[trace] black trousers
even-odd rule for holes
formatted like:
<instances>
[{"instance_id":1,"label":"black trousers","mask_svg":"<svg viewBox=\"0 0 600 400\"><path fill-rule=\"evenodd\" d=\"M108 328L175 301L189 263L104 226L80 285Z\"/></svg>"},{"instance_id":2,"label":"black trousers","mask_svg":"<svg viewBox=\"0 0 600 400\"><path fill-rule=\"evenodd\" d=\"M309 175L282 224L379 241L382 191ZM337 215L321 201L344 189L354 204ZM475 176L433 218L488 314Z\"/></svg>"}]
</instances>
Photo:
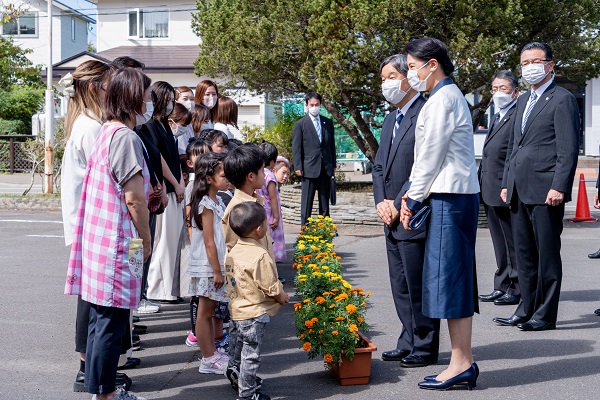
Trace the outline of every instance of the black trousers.
<instances>
[{"instance_id":1,"label":"black trousers","mask_svg":"<svg viewBox=\"0 0 600 400\"><path fill-rule=\"evenodd\" d=\"M77 305L77 311L75 329L76 327L75 344L75 351L81 353L86 353L87 347L90 312L91 304L81 299L81 296L78 296ZM121 346L121 354L125 354L132 346L131 333L131 328L128 323L127 326L124 330Z\"/></svg>"},{"instance_id":2,"label":"black trousers","mask_svg":"<svg viewBox=\"0 0 600 400\"><path fill-rule=\"evenodd\" d=\"M401 321L403 326L397 345L397 349L409 351L413 354L423 357L430 357L437 361L439 349L439 340L440 320L427 317L422 313L422 285L425 239L416 240L398 241L390 235L386 235L386 245L391 288L397 314Z\"/></svg>"},{"instance_id":3,"label":"black trousers","mask_svg":"<svg viewBox=\"0 0 600 400\"><path fill-rule=\"evenodd\" d=\"M331 177L327 175L324 167L322 165L320 176L317 178L301 178L301 224L306 226L307 219L311 216L315 194L315 191L318 191L319 214L325 216L329 216L329 205L331 186Z\"/></svg>"},{"instance_id":4,"label":"black trousers","mask_svg":"<svg viewBox=\"0 0 600 400\"><path fill-rule=\"evenodd\" d=\"M147 295L147 285L149 268L152 257L151 254L143 265L142 286L141 294L141 298L147 300L146 293ZM149 220L149 224L151 236L151 245L153 246L155 234L156 226L156 221L157 215L153 213L150 213Z\"/></svg>"},{"instance_id":5,"label":"black trousers","mask_svg":"<svg viewBox=\"0 0 600 400\"><path fill-rule=\"evenodd\" d=\"M121 344L125 330L129 328L130 309L107 307L91 304L90 311L89 331L87 345L85 375L85 386L89 393L96 394L108 394L115 390L116 375L121 348Z\"/></svg>"},{"instance_id":6,"label":"black trousers","mask_svg":"<svg viewBox=\"0 0 600 400\"><path fill-rule=\"evenodd\" d=\"M537 205L526 205L519 200L515 190L516 197L511 204L511 219L521 293L521 300L514 314L519 317L552 323L556 322L562 278L561 241L560 237L563 229L564 203L557 206Z\"/></svg>"},{"instance_id":7,"label":"black trousers","mask_svg":"<svg viewBox=\"0 0 600 400\"><path fill-rule=\"evenodd\" d=\"M486 215L494 249L497 267L494 277L494 289L503 291L511 295L520 295L518 276L512 229L510 208L506 207L497 207L484 204Z\"/></svg>"}]
</instances>

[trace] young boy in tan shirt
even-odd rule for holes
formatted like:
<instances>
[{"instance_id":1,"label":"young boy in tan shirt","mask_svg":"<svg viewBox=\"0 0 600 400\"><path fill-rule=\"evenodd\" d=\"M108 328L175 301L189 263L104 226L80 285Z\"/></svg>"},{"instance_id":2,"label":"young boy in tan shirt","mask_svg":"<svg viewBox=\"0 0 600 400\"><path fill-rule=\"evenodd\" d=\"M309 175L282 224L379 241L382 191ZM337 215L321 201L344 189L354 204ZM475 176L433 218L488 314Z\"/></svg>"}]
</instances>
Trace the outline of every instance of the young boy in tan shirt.
<instances>
[{"instance_id":1,"label":"young boy in tan shirt","mask_svg":"<svg viewBox=\"0 0 600 400\"><path fill-rule=\"evenodd\" d=\"M242 202L231 208L229 226L239 238L237 242L229 252L225 261L225 267L231 319L235 327L235 339L230 344L230 357L227 375L234 387L238 385L239 399L270 400L269 396L258 392L261 382L257 378L256 373L260 365L260 350L266 325L284 303L289 302L289 295L283 290L283 286L279 280L275 263L267 250L262 243L269 230L266 213L263 207L258 202Z\"/></svg>"}]
</instances>

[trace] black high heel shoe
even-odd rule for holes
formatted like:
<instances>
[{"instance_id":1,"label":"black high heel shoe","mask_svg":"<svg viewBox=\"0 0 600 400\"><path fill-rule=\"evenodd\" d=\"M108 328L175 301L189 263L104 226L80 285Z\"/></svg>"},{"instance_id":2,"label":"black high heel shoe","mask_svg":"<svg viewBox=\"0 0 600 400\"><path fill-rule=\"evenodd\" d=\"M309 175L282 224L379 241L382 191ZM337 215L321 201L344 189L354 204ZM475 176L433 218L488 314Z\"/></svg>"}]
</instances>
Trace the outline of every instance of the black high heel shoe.
<instances>
[{"instance_id":1,"label":"black high heel shoe","mask_svg":"<svg viewBox=\"0 0 600 400\"><path fill-rule=\"evenodd\" d=\"M430 375L424 377L424 381L435 381L438 375ZM476 379L478 378L479 374L479 369L476 363L473 363L472 366L475 369L476 373Z\"/></svg>"},{"instance_id":2,"label":"black high heel shoe","mask_svg":"<svg viewBox=\"0 0 600 400\"><path fill-rule=\"evenodd\" d=\"M470 368L454 377L444 381L439 381L434 378L437 376L429 376L423 381L418 384L420 388L432 390L447 390L458 385L466 385L468 390L472 390L472 388L476 387L476 382L479 374L479 370L477 364L473 363ZM432 378L432 380L427 380L427 378Z\"/></svg>"}]
</instances>

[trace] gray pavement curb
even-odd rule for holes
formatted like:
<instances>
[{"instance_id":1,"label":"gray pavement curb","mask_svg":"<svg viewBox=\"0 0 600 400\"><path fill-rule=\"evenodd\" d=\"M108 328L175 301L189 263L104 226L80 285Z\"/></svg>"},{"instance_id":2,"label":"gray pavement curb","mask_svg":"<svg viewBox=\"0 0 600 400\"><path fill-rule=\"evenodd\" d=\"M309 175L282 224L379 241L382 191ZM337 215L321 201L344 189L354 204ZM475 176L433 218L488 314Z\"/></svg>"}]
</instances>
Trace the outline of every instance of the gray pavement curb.
<instances>
[{"instance_id":1,"label":"gray pavement curb","mask_svg":"<svg viewBox=\"0 0 600 400\"><path fill-rule=\"evenodd\" d=\"M25 197L0 197L0 210L29 210L52 211L61 211L61 198L55 198L29 197L23 196Z\"/></svg>"}]
</instances>

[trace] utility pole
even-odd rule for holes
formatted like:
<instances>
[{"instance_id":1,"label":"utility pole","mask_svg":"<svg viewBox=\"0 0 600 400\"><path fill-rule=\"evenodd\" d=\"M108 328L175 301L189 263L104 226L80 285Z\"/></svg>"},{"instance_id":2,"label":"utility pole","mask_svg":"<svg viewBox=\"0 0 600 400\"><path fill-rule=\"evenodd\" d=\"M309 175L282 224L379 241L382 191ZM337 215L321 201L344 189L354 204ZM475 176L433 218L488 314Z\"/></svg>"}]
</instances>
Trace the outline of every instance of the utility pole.
<instances>
[{"instance_id":1,"label":"utility pole","mask_svg":"<svg viewBox=\"0 0 600 400\"><path fill-rule=\"evenodd\" d=\"M54 131L54 96L52 82L53 75L52 60L52 0L47 0L48 28L48 48L49 50L47 70L47 88L45 92L45 165L44 169L45 181L45 194L53 194L53 157Z\"/></svg>"}]
</instances>

